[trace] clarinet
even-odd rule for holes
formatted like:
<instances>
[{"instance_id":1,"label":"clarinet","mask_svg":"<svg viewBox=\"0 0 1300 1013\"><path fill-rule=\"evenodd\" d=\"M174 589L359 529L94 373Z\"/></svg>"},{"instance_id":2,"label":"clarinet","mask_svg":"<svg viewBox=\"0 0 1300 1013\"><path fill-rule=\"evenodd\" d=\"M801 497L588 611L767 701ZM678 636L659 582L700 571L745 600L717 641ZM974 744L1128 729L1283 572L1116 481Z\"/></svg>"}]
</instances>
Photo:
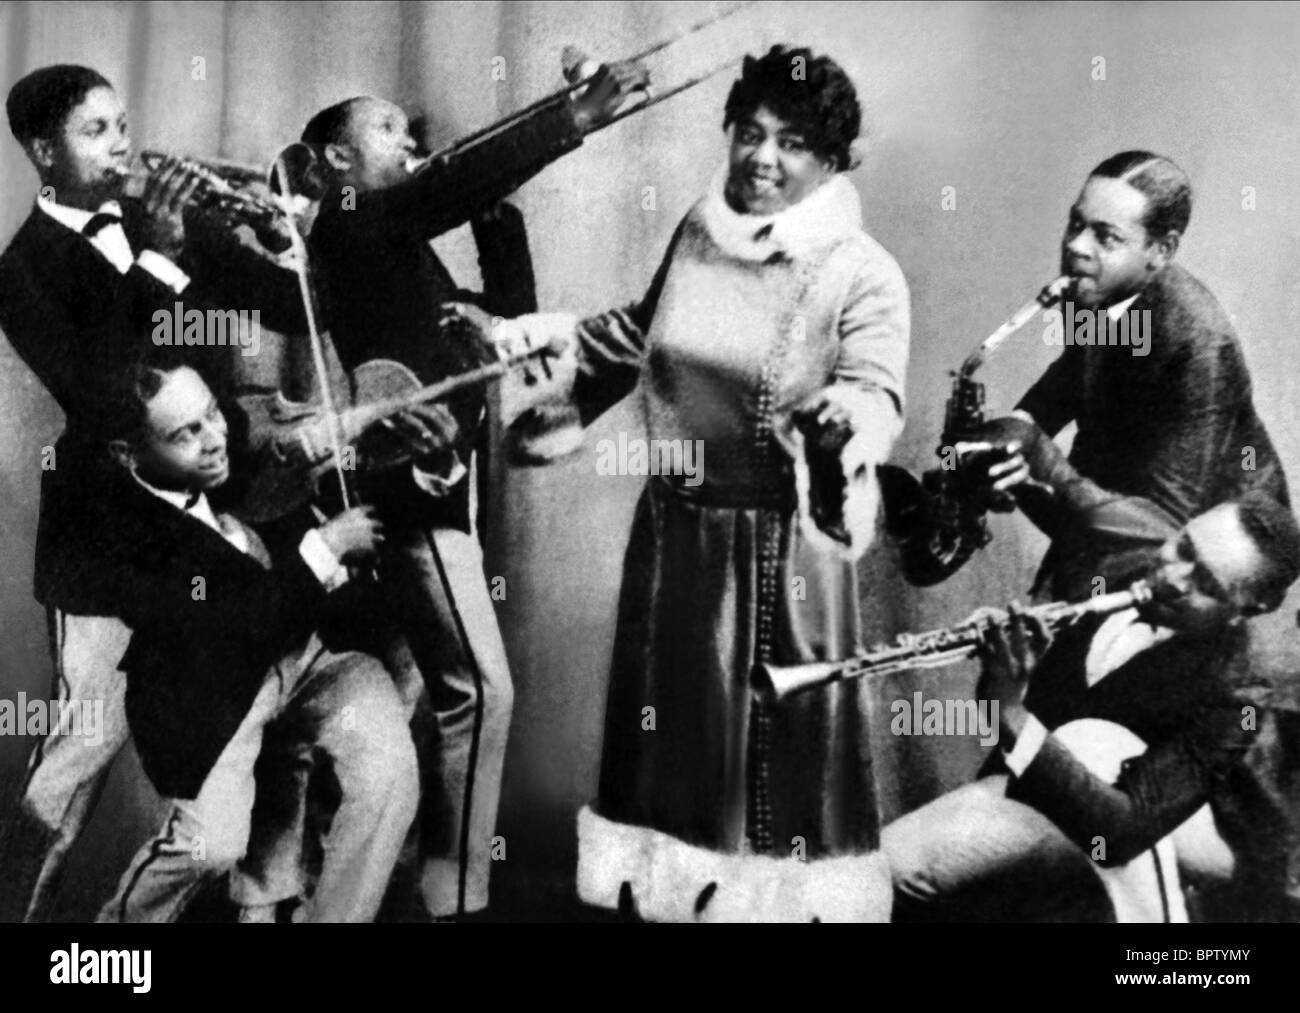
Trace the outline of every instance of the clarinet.
<instances>
[{"instance_id":1,"label":"clarinet","mask_svg":"<svg viewBox=\"0 0 1300 1013\"><path fill-rule=\"evenodd\" d=\"M971 657L982 642L985 629L991 624L1004 628L1010 623L1010 613L999 611L986 618L918 634L902 634L889 644L880 644L849 660L783 666L759 662L755 667L753 686L778 703L792 695L835 682L894 673L906 670L944 667ZM1105 616L1150 602L1155 598L1153 587L1140 579L1125 590L1096 596L1079 603L1054 602L1023 610L1023 614L1037 617L1052 634L1073 625L1086 616Z\"/></svg>"},{"instance_id":2,"label":"clarinet","mask_svg":"<svg viewBox=\"0 0 1300 1013\"><path fill-rule=\"evenodd\" d=\"M975 502L962 477L957 443L984 424L985 388L974 376L988 357L1037 313L1056 304L1067 290L1071 280L1065 275L1051 282L1032 300L1021 307L971 353L955 373L951 393L946 405L944 428L937 452L942 466L923 475L924 516L910 518L911 533L903 542L903 566L911 583L930 587L952 575L991 539L985 518L987 506Z\"/></svg>"}]
</instances>

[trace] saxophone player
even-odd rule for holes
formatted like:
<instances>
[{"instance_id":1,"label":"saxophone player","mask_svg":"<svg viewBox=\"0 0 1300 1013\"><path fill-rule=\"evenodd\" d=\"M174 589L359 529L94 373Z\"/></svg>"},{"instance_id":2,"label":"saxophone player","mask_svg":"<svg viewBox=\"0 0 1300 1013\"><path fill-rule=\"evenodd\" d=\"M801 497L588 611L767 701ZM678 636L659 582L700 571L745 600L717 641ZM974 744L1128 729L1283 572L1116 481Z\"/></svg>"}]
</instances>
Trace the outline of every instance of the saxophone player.
<instances>
[{"instance_id":1,"label":"saxophone player","mask_svg":"<svg viewBox=\"0 0 1300 1013\"><path fill-rule=\"evenodd\" d=\"M1061 247L1061 269L1073 281L1066 300L1115 321L1130 313L1149 313L1145 348L1071 342L1010 415L963 434L1001 453L969 467L965 478L977 503L1007 494L1053 540L1036 585L1045 597L1075 599L1095 592L1095 579L1120 580L1183 567L1188 604L1084 624L1050 644L1017 622L1009 639L992 635L980 694L1001 700L1000 770L887 826L881 844L891 860L900 916L936 908L956 917L999 910L988 905L1007 872L1026 877L1086 867L1095 841L1105 845L1098 860L1121 863L1150 847L1208 802L1214 819L1193 821L1175 843L1183 864L1187 837L1196 835L1200 870L1235 882L1236 917L1276 919L1284 912L1288 818L1266 773L1277 732L1266 706L1267 681L1251 668L1249 614L1277 607L1296 572L1296 539L1285 476L1251 396L1251 383L1236 333L1211 292L1173 261L1191 217L1191 187L1171 159L1134 150L1107 158L1091 172L1071 210ZM1081 767L1055 733L1078 718L1103 718L1135 731L1149 747L1112 786ZM1072 420L1080 427L1068 462L1051 438ZM962 829L945 842L939 827Z\"/></svg>"},{"instance_id":2,"label":"saxophone player","mask_svg":"<svg viewBox=\"0 0 1300 1013\"><path fill-rule=\"evenodd\" d=\"M1146 151L1125 151L1105 159L1092 170L1071 207L1061 242L1060 270L1070 283L1064 295L1064 350L1007 416L946 437L986 444L991 450L960 464L956 483L967 511L1018 506L1052 537L1052 475L1041 450L1071 421L1079 425L1070 460L1077 470L1075 495L1138 497L1178 525L1233 497L1258 489L1289 506L1287 485L1276 451L1253 403L1251 380L1239 339L1226 312L1206 286L1175 261L1192 214L1192 189L1186 173L1169 158ZM922 506L911 513L921 519L905 541L925 584L952 574L980 543L983 526L976 521L962 536L968 543L946 560L924 558L933 520ZM1035 588L1049 598L1069 597L1059 548L1053 547L1041 567ZM1100 340L1103 329L1127 334L1137 320L1143 336L1141 343ZM1077 317L1100 321L1077 339L1069 321ZM893 475L895 488L920 499L904 475Z\"/></svg>"}]
</instances>

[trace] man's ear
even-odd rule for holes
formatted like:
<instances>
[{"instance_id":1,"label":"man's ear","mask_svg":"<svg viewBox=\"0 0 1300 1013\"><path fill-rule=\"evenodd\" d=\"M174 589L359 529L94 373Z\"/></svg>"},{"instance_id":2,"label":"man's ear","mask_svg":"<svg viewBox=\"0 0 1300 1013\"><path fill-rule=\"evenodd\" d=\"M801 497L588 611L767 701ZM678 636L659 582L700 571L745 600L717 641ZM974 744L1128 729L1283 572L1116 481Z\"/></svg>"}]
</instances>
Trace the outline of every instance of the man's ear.
<instances>
[{"instance_id":1,"label":"man's ear","mask_svg":"<svg viewBox=\"0 0 1300 1013\"><path fill-rule=\"evenodd\" d=\"M30 161L43 173L52 168L56 157L55 141L45 138L34 138L23 146Z\"/></svg>"},{"instance_id":2,"label":"man's ear","mask_svg":"<svg viewBox=\"0 0 1300 1013\"><path fill-rule=\"evenodd\" d=\"M1178 249L1181 239L1181 234L1176 231L1169 231L1163 236L1150 240L1149 247L1150 253L1148 263L1148 269L1153 272L1161 271L1173 259Z\"/></svg>"},{"instance_id":3,"label":"man's ear","mask_svg":"<svg viewBox=\"0 0 1300 1013\"><path fill-rule=\"evenodd\" d=\"M344 173L352 168L354 160L354 153L352 147L347 144L332 143L326 145L324 149L324 159L335 173Z\"/></svg>"},{"instance_id":4,"label":"man's ear","mask_svg":"<svg viewBox=\"0 0 1300 1013\"><path fill-rule=\"evenodd\" d=\"M109 441L108 448L109 454L117 464L129 470L134 470L136 464L134 451L128 442L120 439Z\"/></svg>"}]
</instances>

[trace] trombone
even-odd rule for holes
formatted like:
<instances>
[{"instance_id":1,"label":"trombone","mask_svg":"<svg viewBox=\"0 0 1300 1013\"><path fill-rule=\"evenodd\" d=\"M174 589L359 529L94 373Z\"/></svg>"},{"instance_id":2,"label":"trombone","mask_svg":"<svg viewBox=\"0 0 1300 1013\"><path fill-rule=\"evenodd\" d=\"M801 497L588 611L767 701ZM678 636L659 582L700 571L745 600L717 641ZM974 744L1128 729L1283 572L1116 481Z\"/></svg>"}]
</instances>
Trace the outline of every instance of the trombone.
<instances>
[{"instance_id":1,"label":"trombone","mask_svg":"<svg viewBox=\"0 0 1300 1013\"><path fill-rule=\"evenodd\" d=\"M277 185L282 188L286 185L260 168L221 159L199 159L184 157L178 160L184 172L201 182L193 197L196 205L257 227L269 225L290 213L281 202L291 193L277 194ZM564 88L456 141L439 151L407 160L407 172L416 176L435 164L467 151L519 123L561 96L572 96L595 82L597 74L593 73L571 83ZM737 57L714 66L662 92L652 93L648 87L646 100L631 105L603 122L598 129L602 129L631 115L672 97L740 63L743 57ZM701 20L635 54L630 60L637 61L650 57L689 36L733 16L753 4L754 0L745 0ZM118 168L116 172L139 188L169 155L155 149L140 152L140 168ZM294 168L300 174L315 161L316 155L308 147L302 159L295 156ZM263 197L245 189L254 184L265 184L272 190L272 197Z\"/></svg>"},{"instance_id":2,"label":"trombone","mask_svg":"<svg viewBox=\"0 0 1300 1013\"><path fill-rule=\"evenodd\" d=\"M573 96L596 81L597 73L592 73L541 99L487 126L465 136L436 152L407 161L407 170L414 176L435 164L462 153L505 131L526 119L561 96ZM622 110L602 123L597 129L603 129L635 113L666 100L740 63L743 57L734 57L663 92L654 92L647 87L647 99ZM629 62L644 60L689 36L733 16L753 4L754 0L744 0L717 14L707 17L656 43L629 58Z\"/></svg>"}]
</instances>

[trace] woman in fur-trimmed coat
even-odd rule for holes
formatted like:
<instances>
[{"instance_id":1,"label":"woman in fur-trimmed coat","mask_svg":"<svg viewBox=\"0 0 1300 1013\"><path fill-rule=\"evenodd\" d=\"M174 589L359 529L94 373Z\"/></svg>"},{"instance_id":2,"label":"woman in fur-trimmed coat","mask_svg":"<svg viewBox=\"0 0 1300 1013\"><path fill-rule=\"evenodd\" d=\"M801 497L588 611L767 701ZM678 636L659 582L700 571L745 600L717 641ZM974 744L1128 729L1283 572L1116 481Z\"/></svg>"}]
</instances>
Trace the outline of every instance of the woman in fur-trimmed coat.
<instances>
[{"instance_id":1,"label":"woman in fur-trimmed coat","mask_svg":"<svg viewBox=\"0 0 1300 1013\"><path fill-rule=\"evenodd\" d=\"M640 500L625 560L597 803L580 815L579 893L591 904L633 906L646 919L889 917L889 886L870 864L817 860L874 851L878 830L861 687L851 683L812 691L774 707L751 692L751 668L762 659L781 663L844 658L860 650L857 559L873 538L879 499L874 474L901 429L909 333L909 297L904 277L891 255L863 231L858 195L843 174L861 117L853 86L833 60L778 47L761 59L749 59L728 100L724 126L733 128L729 164L680 224L644 301L576 324L579 366L573 395L585 425L642 381L648 440L703 441L702 480L652 476ZM838 501L812 521L804 437L844 445L830 460L845 479ZM530 336L565 328L557 316L520 319ZM790 72L801 58L806 79Z\"/></svg>"}]
</instances>

